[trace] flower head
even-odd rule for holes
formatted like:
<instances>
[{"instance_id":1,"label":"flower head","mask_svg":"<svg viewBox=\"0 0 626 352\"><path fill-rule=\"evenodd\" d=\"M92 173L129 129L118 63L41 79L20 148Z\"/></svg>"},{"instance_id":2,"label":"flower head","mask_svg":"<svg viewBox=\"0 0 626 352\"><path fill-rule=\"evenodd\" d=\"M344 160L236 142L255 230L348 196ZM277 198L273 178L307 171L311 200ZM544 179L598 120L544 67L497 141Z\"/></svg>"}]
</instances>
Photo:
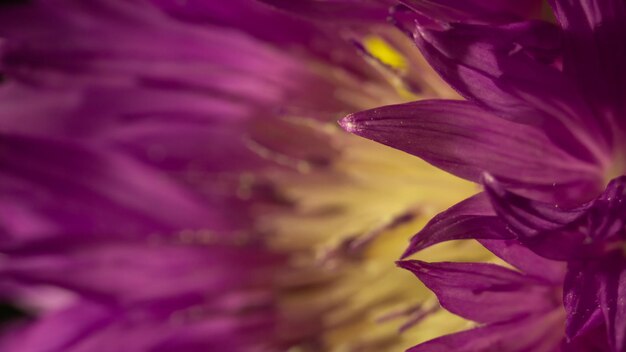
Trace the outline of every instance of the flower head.
<instances>
[{"instance_id":1,"label":"flower head","mask_svg":"<svg viewBox=\"0 0 626 352\"><path fill-rule=\"evenodd\" d=\"M427 290L413 287L392 264L403 248L407 228L418 230L425 217L472 193L474 188L419 161L340 132L335 125L336 117L353 111L402 101L415 96L453 96L424 65L401 32L375 19L356 16L350 27L320 26L285 15L249 1L213 3L202 1L124 1L39 1L2 12L2 67L6 80L0 88L2 209L12 215L0 223L7 240L0 245L4 257L0 271L0 284L8 288L6 298L34 311L34 321L6 332L2 348L13 351L35 351L44 346L52 351L126 350L131 351L207 350L275 351L292 347L311 350L356 349L376 351L404 347L442 332L439 326L398 335L398 331L442 320L449 323L445 331L461 328L462 320L447 320ZM491 256L466 243L449 246L455 257L478 260ZM389 189L390 180L405 188Z\"/></svg>"},{"instance_id":2,"label":"flower head","mask_svg":"<svg viewBox=\"0 0 626 352\"><path fill-rule=\"evenodd\" d=\"M578 1L550 0L558 24L539 20L521 22L507 19L491 23L443 16L413 6L414 13L408 16L417 22L413 33L417 44L438 73L467 100L433 100L379 108L350 115L341 123L350 131L418 156L434 165L471 181L485 183L487 191L460 203L435 217L412 241L406 256L442 241L471 238L484 240L515 241L542 256L568 263L563 300L567 315L567 349L585 348L576 345L583 335L590 332L600 348L624 351L622 287L622 177L615 178L602 193L608 181L624 173L624 124L623 86L626 78L620 64L624 57L626 6L620 1Z\"/></svg>"}]
</instances>

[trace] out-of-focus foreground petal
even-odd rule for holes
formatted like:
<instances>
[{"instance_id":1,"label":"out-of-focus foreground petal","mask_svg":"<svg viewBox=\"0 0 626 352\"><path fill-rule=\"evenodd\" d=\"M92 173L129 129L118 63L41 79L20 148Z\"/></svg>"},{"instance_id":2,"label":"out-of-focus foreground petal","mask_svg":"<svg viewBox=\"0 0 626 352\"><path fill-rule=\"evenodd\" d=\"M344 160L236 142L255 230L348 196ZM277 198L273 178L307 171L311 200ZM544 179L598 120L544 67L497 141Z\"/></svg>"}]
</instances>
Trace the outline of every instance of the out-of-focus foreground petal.
<instances>
[{"instance_id":1,"label":"out-of-focus foreground petal","mask_svg":"<svg viewBox=\"0 0 626 352\"><path fill-rule=\"evenodd\" d=\"M6 331L3 348L9 351L36 351L44 346L51 351L147 351L193 350L272 351L293 347L312 351L354 349L373 351L403 348L464 326L464 320L451 318L436 305L432 293L406 279L408 274L393 267L407 238L422 226L425 218L474 193L474 187L408 156L343 133L336 125L337 118L350 112L422 97L456 97L428 69L408 38L385 22L326 27L298 20L250 1L232 1L219 6L201 2L135 1L126 2L55 0L8 8L1 15L3 84L0 88L1 209L11 216L2 218L0 285L11 289L1 295L27 309L32 317ZM440 258L473 260L493 258L470 243L455 243L428 253L429 260ZM45 302L36 291L57 292L56 302Z\"/></svg>"}]
</instances>

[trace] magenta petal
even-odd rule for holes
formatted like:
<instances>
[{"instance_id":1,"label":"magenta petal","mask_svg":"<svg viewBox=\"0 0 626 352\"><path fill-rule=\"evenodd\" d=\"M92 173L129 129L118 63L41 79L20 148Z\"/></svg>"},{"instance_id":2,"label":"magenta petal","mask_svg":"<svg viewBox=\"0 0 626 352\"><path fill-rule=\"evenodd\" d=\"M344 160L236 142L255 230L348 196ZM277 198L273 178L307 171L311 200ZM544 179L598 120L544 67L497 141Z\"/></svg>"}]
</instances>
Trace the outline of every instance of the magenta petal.
<instances>
[{"instance_id":1,"label":"magenta petal","mask_svg":"<svg viewBox=\"0 0 626 352\"><path fill-rule=\"evenodd\" d=\"M570 224L584 217L587 206L570 210L562 210L556 204L539 202L515 194L506 190L489 175L485 180L485 189L490 198L494 208L500 217L516 235L520 242L537 253L548 258L559 260L567 260L578 255L584 249L583 244L587 234L573 230L567 231Z\"/></svg>"},{"instance_id":2,"label":"magenta petal","mask_svg":"<svg viewBox=\"0 0 626 352\"><path fill-rule=\"evenodd\" d=\"M9 334L0 339L0 350L5 351L36 352L44 351L49 352L72 351L68 348L77 340L88 334L92 330L96 330L109 322L110 318L106 308L96 304L87 303L76 305L60 311L52 313L38 319L36 323L28 325L24 328L16 329Z\"/></svg>"},{"instance_id":3,"label":"magenta petal","mask_svg":"<svg viewBox=\"0 0 626 352\"><path fill-rule=\"evenodd\" d=\"M137 352L141 351L162 352L180 351L191 352L218 351L258 351L281 350L265 340L276 327L275 320L267 306L247 306L224 299L218 299L222 306L195 306L197 319L186 317L184 308L178 311L160 307L152 307L145 309L138 307L128 310L110 309L85 300L71 304L65 309L49 313L31 324L14 330L0 341L1 351L38 352L87 352L122 351Z\"/></svg>"},{"instance_id":4,"label":"magenta petal","mask_svg":"<svg viewBox=\"0 0 626 352\"><path fill-rule=\"evenodd\" d=\"M600 306L604 314L609 339L609 343L613 352L620 352L626 350L626 301L624 297L626 296L626 261L622 258L618 258L617 260L611 261L605 265L603 272L604 279L599 291L600 301ZM585 286L578 286L585 290Z\"/></svg>"},{"instance_id":5,"label":"magenta petal","mask_svg":"<svg viewBox=\"0 0 626 352\"><path fill-rule=\"evenodd\" d=\"M483 323L492 323L511 319L535 313L545 313L554 309L554 300L546 299L552 292L552 287L546 285L544 281L529 277L512 270L494 264L474 263L427 263L420 261L398 261L398 265L412 272L430 289L436 294L442 306L451 312L467 319Z\"/></svg>"},{"instance_id":6,"label":"magenta petal","mask_svg":"<svg viewBox=\"0 0 626 352\"><path fill-rule=\"evenodd\" d=\"M478 182L483 172L488 171L509 186L536 190L544 188L551 194L560 188L568 189L573 188L577 189L588 183L595 184L598 174L595 168L565 153L551 142L542 131L534 127L511 122L491 114L469 102L445 100L425 100L417 102L382 107L349 115L340 122L345 129L358 135L381 143L417 156L444 170L469 180Z\"/></svg>"},{"instance_id":7,"label":"magenta petal","mask_svg":"<svg viewBox=\"0 0 626 352\"><path fill-rule=\"evenodd\" d=\"M515 319L505 322L483 326L431 340L409 349L407 352L513 352L556 352L561 339L558 320L553 317L547 317L540 315Z\"/></svg>"},{"instance_id":8,"label":"magenta petal","mask_svg":"<svg viewBox=\"0 0 626 352\"><path fill-rule=\"evenodd\" d=\"M610 145L606 143L611 136L607 126L597 119L572 81L550 63L560 56L560 34L558 28L543 22L525 22L504 26L454 25L444 30L433 30L419 26L415 40L430 63L449 84L467 98L505 118L520 122L538 125L545 129L552 140L580 158L597 164L606 161Z\"/></svg>"},{"instance_id":9,"label":"magenta petal","mask_svg":"<svg viewBox=\"0 0 626 352\"><path fill-rule=\"evenodd\" d=\"M2 280L33 285L51 285L72 290L104 302L130 306L142 302L174 297L207 297L247 285L253 282L257 285L264 284L271 287L272 277L259 274L270 272L282 263L282 257L268 252L259 246L234 246L216 244L206 245L173 243L172 238L151 238L146 235L144 239L135 240L127 238L96 238L44 241L23 246L4 252L8 259L0 270ZM165 244L153 243L160 240ZM205 275L209 270L212 275ZM203 240L210 241L210 237Z\"/></svg>"},{"instance_id":10,"label":"magenta petal","mask_svg":"<svg viewBox=\"0 0 626 352\"><path fill-rule=\"evenodd\" d=\"M437 21L447 21L451 22L455 21L472 22L490 22L494 23L511 22L527 18L538 11L540 7L540 1L535 0L521 1L499 0L437 0L433 1L413 0L401 0L401 2L416 11Z\"/></svg>"},{"instance_id":11,"label":"magenta petal","mask_svg":"<svg viewBox=\"0 0 626 352\"><path fill-rule=\"evenodd\" d=\"M626 75L623 64L626 59L626 4L620 0L550 0L558 21L564 30L565 50L563 64L564 72L576 80L580 89L584 91L586 97L596 108L597 119L606 121L609 126L615 127L612 123L620 123L623 127L626 122L622 117L625 110L624 104ZM617 117L618 121L611 121Z\"/></svg>"},{"instance_id":12,"label":"magenta petal","mask_svg":"<svg viewBox=\"0 0 626 352\"><path fill-rule=\"evenodd\" d=\"M599 306L599 294L601 287L601 279L598 275L598 272L592 263L584 262L573 262L568 265L568 271L564 282L563 303L568 316L567 321L566 330L567 336L571 339L579 336L596 327L602 323L602 312Z\"/></svg>"},{"instance_id":13,"label":"magenta petal","mask_svg":"<svg viewBox=\"0 0 626 352\"><path fill-rule=\"evenodd\" d=\"M563 210L558 205L532 200L509 191L505 189L501 183L489 174L485 174L483 181L485 185L485 192L491 200L494 210L506 221L513 226L513 229L518 233L528 237L533 236L538 232L559 229L581 217L588 207L586 206L570 210Z\"/></svg>"},{"instance_id":14,"label":"magenta petal","mask_svg":"<svg viewBox=\"0 0 626 352\"><path fill-rule=\"evenodd\" d=\"M566 267L565 263L555 261L544 258L538 255L522 245L515 240L488 240L482 239L478 241L494 254L515 267L524 273L539 278L543 278L548 282L557 285L562 284L564 279Z\"/></svg>"},{"instance_id":15,"label":"magenta petal","mask_svg":"<svg viewBox=\"0 0 626 352\"><path fill-rule=\"evenodd\" d=\"M22 214L32 214L47 224L45 232L29 233L30 223L14 223L10 216L0 221L0 226L8 226L9 233L18 234L24 242L32 236L54 235L60 232L70 236L83 236L91 234L120 234L151 233L182 228L203 228L224 229L226 220L218 216L218 208L210 207L199 198L172 180L124 154L109 150L104 151L74 142L4 134L0 142L0 148L5 151L0 156L0 189L3 193L4 200L10 199L14 205L25 205L14 209ZM93 211L82 211L86 208Z\"/></svg>"},{"instance_id":16,"label":"magenta petal","mask_svg":"<svg viewBox=\"0 0 626 352\"><path fill-rule=\"evenodd\" d=\"M510 238L513 234L506 229L505 225L495 214L485 195L481 193L465 200L459 203L434 217L425 227L412 238L409 246L403 255L403 259L419 251L435 244L447 241L465 239L495 239Z\"/></svg>"},{"instance_id":17,"label":"magenta petal","mask_svg":"<svg viewBox=\"0 0 626 352\"><path fill-rule=\"evenodd\" d=\"M260 0L277 7L281 9L290 11L301 16L309 17L320 20L338 20L345 21L349 20L366 21L384 22L388 14L388 10L391 5L390 1L380 0L333 0L327 1L305 0L294 1L290 0Z\"/></svg>"},{"instance_id":18,"label":"magenta petal","mask_svg":"<svg viewBox=\"0 0 626 352\"><path fill-rule=\"evenodd\" d=\"M596 200L572 209L561 209L558 204L535 201L505 190L496 180L488 176L485 179L486 192L491 199L493 207L500 217L518 237L523 244L543 256L558 260L567 260L603 256L606 252L611 250L611 244L622 240L619 229L623 227L626 220L623 215L626 211L626 205L624 194L626 187L626 177L623 176L611 181L604 193Z\"/></svg>"}]
</instances>

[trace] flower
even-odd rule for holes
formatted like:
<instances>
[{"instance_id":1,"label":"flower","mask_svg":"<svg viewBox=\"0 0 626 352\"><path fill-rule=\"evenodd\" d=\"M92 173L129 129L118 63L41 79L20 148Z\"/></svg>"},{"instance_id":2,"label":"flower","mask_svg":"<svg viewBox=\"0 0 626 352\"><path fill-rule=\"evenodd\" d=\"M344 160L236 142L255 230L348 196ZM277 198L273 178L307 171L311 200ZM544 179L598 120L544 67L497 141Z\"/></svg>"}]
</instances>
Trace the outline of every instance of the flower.
<instances>
[{"instance_id":1,"label":"flower","mask_svg":"<svg viewBox=\"0 0 626 352\"><path fill-rule=\"evenodd\" d=\"M3 11L0 31L3 37L2 70L6 80L0 88L2 210L12 215L0 223L4 235L0 281L5 297L33 312L33 319L6 331L1 345L4 350L103 351L231 350L256 351L295 349L324 350L356 349L376 351L404 347L437 334L462 328L464 321L448 317L435 306L430 292L415 286L392 263L402 250L407 229L419 229L426 217L475 191L473 187L409 157L340 132L334 124L337 117L356 110L404 101L409 97L455 96L427 69L401 33L385 24L359 25L360 16L348 27L311 24L244 0L215 3L200 1L126 1L38 1ZM441 256L470 260L488 259L492 256L465 242L429 253L431 260ZM389 181L407 186L390 190Z\"/></svg>"},{"instance_id":2,"label":"flower","mask_svg":"<svg viewBox=\"0 0 626 352\"><path fill-rule=\"evenodd\" d=\"M415 41L437 72L467 100L432 100L379 108L350 115L340 123L348 131L410 153L465 179L486 184L487 192L467 199L437 216L413 238L405 257L442 241L467 238L517 241L540 255L568 263L563 299L567 316L567 342L563 349L575 349L582 335L595 330L594 340L606 350L621 351L625 348L620 285L623 267L621 208L623 185L624 164L623 87L625 78L619 63L624 59L625 7L621 1L579 1L555 0L550 2L558 23L536 20L522 22L476 23L463 18L447 18L414 7L415 13L404 16L416 20ZM466 339L481 338L475 334L469 334Z\"/></svg>"}]
</instances>

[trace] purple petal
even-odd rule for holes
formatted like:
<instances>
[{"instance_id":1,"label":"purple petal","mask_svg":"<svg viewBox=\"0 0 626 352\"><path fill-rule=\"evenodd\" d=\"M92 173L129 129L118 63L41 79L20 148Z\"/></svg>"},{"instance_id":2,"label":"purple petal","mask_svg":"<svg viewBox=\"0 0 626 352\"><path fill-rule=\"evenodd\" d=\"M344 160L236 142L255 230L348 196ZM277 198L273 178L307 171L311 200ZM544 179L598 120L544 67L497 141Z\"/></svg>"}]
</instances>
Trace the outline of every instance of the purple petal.
<instances>
[{"instance_id":1,"label":"purple petal","mask_svg":"<svg viewBox=\"0 0 626 352\"><path fill-rule=\"evenodd\" d=\"M266 3L270 4L284 10L290 11L301 16L309 17L320 20L335 20L348 21L352 20L361 21L371 21L383 23L386 20L391 2L383 0L334 0L327 1L307 0L300 0L296 1L288 0L260 0Z\"/></svg>"},{"instance_id":2,"label":"purple petal","mask_svg":"<svg viewBox=\"0 0 626 352\"><path fill-rule=\"evenodd\" d=\"M583 335L588 331L594 329L602 323L602 312L599 306L599 295L601 283L601 279L598 275L598 271L595 265L585 262L573 262L568 265L568 271L564 283L563 301L567 316L566 334L571 339Z\"/></svg>"},{"instance_id":3,"label":"purple petal","mask_svg":"<svg viewBox=\"0 0 626 352\"><path fill-rule=\"evenodd\" d=\"M538 12L540 8L540 1L535 0L525 1L495 0L437 0L433 1L413 0L402 0L401 2L416 11L435 20L440 21L452 22L456 21L471 22L493 22L497 23L508 22L513 22L517 20L525 19Z\"/></svg>"},{"instance_id":4,"label":"purple petal","mask_svg":"<svg viewBox=\"0 0 626 352\"><path fill-rule=\"evenodd\" d=\"M267 341L267 337L276 328L275 320L267 306L247 306L239 304L234 305L225 300L219 301L229 306L215 307L199 305L176 311L161 308L145 309L141 307L125 311L107 308L85 301L76 302L65 309L45 315L32 324L12 331L0 341L0 348L4 351L37 352L96 352L119 351L152 351L156 352L179 351L199 352L204 351L240 351L283 350L282 346L273 346L273 342Z\"/></svg>"},{"instance_id":5,"label":"purple petal","mask_svg":"<svg viewBox=\"0 0 626 352\"><path fill-rule=\"evenodd\" d=\"M0 143L5 152L0 155L1 170L0 175L0 189L3 195L3 202L9 202L19 222L11 216L6 217L0 224L7 228L8 233L19 235L22 241L32 238L63 233L70 236L96 234L125 234L170 232L182 228L211 228L217 230L230 228L225 219L219 216L220 208L210 207L200 198L165 176L120 153L105 151L71 142L4 134ZM34 227L29 218L42 226Z\"/></svg>"},{"instance_id":6,"label":"purple petal","mask_svg":"<svg viewBox=\"0 0 626 352\"><path fill-rule=\"evenodd\" d=\"M417 156L440 168L466 179L478 182L483 172L488 171L511 187L524 188L533 190L544 189L552 193L560 189L566 195L591 184L595 189L600 170L565 153L551 142L542 131L534 127L511 122L491 114L469 102L440 100L426 100L412 103L382 107L349 115L340 122L345 129L358 135L404 151Z\"/></svg>"},{"instance_id":7,"label":"purple petal","mask_svg":"<svg viewBox=\"0 0 626 352\"><path fill-rule=\"evenodd\" d=\"M488 325L437 338L409 349L407 352L488 352L555 352L562 338L562 323L559 316L554 313L549 315L541 315L515 319L501 323Z\"/></svg>"},{"instance_id":8,"label":"purple petal","mask_svg":"<svg viewBox=\"0 0 626 352\"><path fill-rule=\"evenodd\" d=\"M113 114L128 104L134 108L123 116L127 118L132 113L172 114L187 109L207 115L220 115L209 110L221 100L249 108L259 105L270 111L276 107L295 109L304 107L337 111L346 106L331 94L337 82L313 69L307 64L317 56L296 59L290 50L281 50L233 28L179 21L146 2L126 2L122 4L97 0L87 5L80 1L65 1L63 7L41 2L25 7L17 7L1 14L0 31L7 39L2 58L3 72L15 82L66 90L73 84L82 88L89 87L88 91L109 89L113 92L141 88L146 91L124 92L126 99L120 99L122 107L111 106L110 101L102 98L99 105L81 114L109 112ZM327 53L335 49L336 39L329 43L326 36L321 31L305 42L320 40L324 45L323 51ZM363 64L353 49L341 48L343 55ZM82 97L78 95L70 102L80 107ZM145 104L151 93L154 107ZM127 96L135 97L140 101L135 103ZM62 47L54 44L60 41L66 43ZM152 45L157 39L161 45ZM175 105L178 99L185 100ZM120 116L107 121L116 121ZM168 93L173 96L163 98Z\"/></svg>"},{"instance_id":9,"label":"purple petal","mask_svg":"<svg viewBox=\"0 0 626 352\"><path fill-rule=\"evenodd\" d=\"M604 194L596 200L573 209L561 209L558 204L535 201L515 194L506 190L491 177L485 177L486 192L491 199L494 209L515 233L524 245L543 256L558 260L578 259L602 255L613 248L612 243L623 241L620 229L624 226L626 210L624 191L626 187L626 177L621 177L614 180L608 185Z\"/></svg>"},{"instance_id":10,"label":"purple petal","mask_svg":"<svg viewBox=\"0 0 626 352\"><path fill-rule=\"evenodd\" d=\"M563 340L561 348L559 351L566 352L578 352L601 351L611 351L606 337L607 335L605 325L601 325L587 332L582 336L580 336L570 341ZM601 316L599 320L602 320Z\"/></svg>"},{"instance_id":11,"label":"purple petal","mask_svg":"<svg viewBox=\"0 0 626 352\"><path fill-rule=\"evenodd\" d=\"M626 296L626 260L622 257L618 255L616 260L608 261L604 266L602 275L604 279L599 291L600 301L600 306L604 315L609 339L609 343L613 352L618 352L626 350L626 301L624 297ZM588 288L582 286L583 290Z\"/></svg>"},{"instance_id":12,"label":"purple petal","mask_svg":"<svg viewBox=\"0 0 626 352\"><path fill-rule=\"evenodd\" d=\"M442 306L451 312L467 319L482 323L492 323L504 321L536 313L543 314L555 309L556 300L549 297L556 294L553 287L545 285L545 282L524 275L517 272L494 264L474 263L427 263L415 260L398 262L398 265L412 272L430 289L436 294Z\"/></svg>"},{"instance_id":13,"label":"purple petal","mask_svg":"<svg viewBox=\"0 0 626 352\"><path fill-rule=\"evenodd\" d=\"M27 244L3 253L9 258L0 268L2 280L33 285L52 285L78 292L87 297L102 302L129 305L161 299L181 298L197 299L223 293L238 288L260 286L271 287L273 276L269 274L279 265L284 264L280 255L270 253L259 246L224 244L204 233L193 237L195 233L182 233L179 239L149 237L144 239L120 238L96 238L44 241Z\"/></svg>"},{"instance_id":14,"label":"purple petal","mask_svg":"<svg viewBox=\"0 0 626 352\"><path fill-rule=\"evenodd\" d=\"M479 242L498 257L517 268L524 273L531 276L544 279L548 282L557 285L562 284L565 274L566 266L564 263L551 260L542 257L538 255L514 240L487 240L481 239Z\"/></svg>"},{"instance_id":15,"label":"purple petal","mask_svg":"<svg viewBox=\"0 0 626 352\"><path fill-rule=\"evenodd\" d=\"M403 256L403 259L419 251L435 244L451 240L470 239L486 239L491 238L496 239L509 238L513 235L505 226L505 224L498 219L484 194L482 193L465 200L434 217L426 226L411 239L410 244Z\"/></svg>"},{"instance_id":16,"label":"purple petal","mask_svg":"<svg viewBox=\"0 0 626 352\"><path fill-rule=\"evenodd\" d=\"M560 34L557 28L544 22L524 22L499 27L456 24L445 30L433 30L419 26L416 41L425 56L444 79L467 98L505 118L542 127L553 141L577 157L600 165L607 162L610 145L608 130L595 119L591 110L567 76L550 63L557 60L560 49Z\"/></svg>"},{"instance_id":17,"label":"purple petal","mask_svg":"<svg viewBox=\"0 0 626 352\"><path fill-rule=\"evenodd\" d=\"M625 109L624 105L626 74L623 64L626 59L626 6L622 0L551 0L557 19L564 30L564 55L563 66L564 72L575 80L587 99L594 105L596 119L606 122L607 128L615 128L616 123L624 127L626 122L623 118Z\"/></svg>"}]
</instances>

